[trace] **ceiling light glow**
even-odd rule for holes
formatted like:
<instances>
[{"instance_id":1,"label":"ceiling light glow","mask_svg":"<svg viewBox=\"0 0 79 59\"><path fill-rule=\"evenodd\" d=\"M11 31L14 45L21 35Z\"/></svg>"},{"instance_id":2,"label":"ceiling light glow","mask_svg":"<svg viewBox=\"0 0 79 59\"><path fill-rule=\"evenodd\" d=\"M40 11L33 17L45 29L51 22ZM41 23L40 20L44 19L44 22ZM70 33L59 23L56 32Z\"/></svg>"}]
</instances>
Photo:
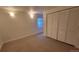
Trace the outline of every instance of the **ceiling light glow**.
<instances>
[{"instance_id":1,"label":"ceiling light glow","mask_svg":"<svg viewBox=\"0 0 79 59\"><path fill-rule=\"evenodd\" d=\"M14 12L9 12L9 14L13 19L15 16Z\"/></svg>"},{"instance_id":2,"label":"ceiling light glow","mask_svg":"<svg viewBox=\"0 0 79 59\"><path fill-rule=\"evenodd\" d=\"M31 9L28 14L29 14L32 19L33 19L36 12Z\"/></svg>"}]
</instances>

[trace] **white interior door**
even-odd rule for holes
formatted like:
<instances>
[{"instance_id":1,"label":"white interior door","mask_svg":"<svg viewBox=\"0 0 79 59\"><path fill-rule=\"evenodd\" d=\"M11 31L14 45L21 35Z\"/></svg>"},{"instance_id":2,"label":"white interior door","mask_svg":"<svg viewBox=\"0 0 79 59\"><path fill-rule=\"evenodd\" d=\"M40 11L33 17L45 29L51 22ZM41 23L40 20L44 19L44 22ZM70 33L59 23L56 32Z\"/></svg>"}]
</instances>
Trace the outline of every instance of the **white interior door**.
<instances>
[{"instance_id":1,"label":"white interior door","mask_svg":"<svg viewBox=\"0 0 79 59\"><path fill-rule=\"evenodd\" d=\"M46 23L47 29L47 36L51 37L52 33L51 30L52 32L52 25L51 27L52 21L52 14L48 14L47 17L47 23L46 21L47 25Z\"/></svg>"},{"instance_id":2,"label":"white interior door","mask_svg":"<svg viewBox=\"0 0 79 59\"><path fill-rule=\"evenodd\" d=\"M58 22L58 14L56 13L52 13L52 22L51 27L52 27L51 31L52 35L51 37L55 39L57 39L57 34Z\"/></svg>"},{"instance_id":3,"label":"white interior door","mask_svg":"<svg viewBox=\"0 0 79 59\"><path fill-rule=\"evenodd\" d=\"M79 46L79 6L78 8L74 8L70 10L69 21L67 22L69 22L68 26L67 37L67 42L76 46Z\"/></svg>"},{"instance_id":4,"label":"white interior door","mask_svg":"<svg viewBox=\"0 0 79 59\"><path fill-rule=\"evenodd\" d=\"M56 13L50 13L52 14L48 14L47 19L47 36L51 37L52 38L57 39L57 34L58 22L58 14Z\"/></svg>"},{"instance_id":5,"label":"white interior door","mask_svg":"<svg viewBox=\"0 0 79 59\"><path fill-rule=\"evenodd\" d=\"M58 22L59 20L58 29L58 40L65 42L66 42L66 35L67 23L69 14L69 10L65 10L65 11L58 12Z\"/></svg>"}]
</instances>

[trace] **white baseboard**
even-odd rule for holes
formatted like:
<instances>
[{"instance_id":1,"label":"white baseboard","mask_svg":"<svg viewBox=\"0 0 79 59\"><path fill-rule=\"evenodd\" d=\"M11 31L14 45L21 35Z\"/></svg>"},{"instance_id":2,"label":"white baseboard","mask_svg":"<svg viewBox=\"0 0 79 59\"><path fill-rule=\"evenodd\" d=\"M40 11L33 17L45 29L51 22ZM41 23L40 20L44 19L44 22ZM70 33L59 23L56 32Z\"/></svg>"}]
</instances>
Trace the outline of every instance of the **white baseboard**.
<instances>
[{"instance_id":1,"label":"white baseboard","mask_svg":"<svg viewBox=\"0 0 79 59\"><path fill-rule=\"evenodd\" d=\"M41 32L34 32L36 33L27 34L16 37L6 41L3 43L6 43L16 40L26 37L33 35L40 33Z\"/></svg>"},{"instance_id":2,"label":"white baseboard","mask_svg":"<svg viewBox=\"0 0 79 59\"><path fill-rule=\"evenodd\" d=\"M77 46L75 45L74 45L76 48L79 48L78 44Z\"/></svg>"}]
</instances>

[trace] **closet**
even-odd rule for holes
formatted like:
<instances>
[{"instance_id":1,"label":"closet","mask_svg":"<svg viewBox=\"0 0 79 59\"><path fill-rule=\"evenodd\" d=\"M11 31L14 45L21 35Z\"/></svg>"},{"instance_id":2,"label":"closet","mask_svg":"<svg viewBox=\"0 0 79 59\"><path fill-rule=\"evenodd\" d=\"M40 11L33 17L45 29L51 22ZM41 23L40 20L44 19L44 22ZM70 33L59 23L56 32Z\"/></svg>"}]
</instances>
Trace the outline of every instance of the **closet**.
<instances>
[{"instance_id":1,"label":"closet","mask_svg":"<svg viewBox=\"0 0 79 59\"><path fill-rule=\"evenodd\" d=\"M46 21L46 25L45 23L46 27L46 36L50 37L63 42L68 43L77 47L79 47L79 7L71 7L67 8L63 7L65 8L59 8L58 6L59 9L55 11L56 10L52 11L54 10L50 11L48 12L50 13L46 13L46 19L45 17Z\"/></svg>"}]
</instances>

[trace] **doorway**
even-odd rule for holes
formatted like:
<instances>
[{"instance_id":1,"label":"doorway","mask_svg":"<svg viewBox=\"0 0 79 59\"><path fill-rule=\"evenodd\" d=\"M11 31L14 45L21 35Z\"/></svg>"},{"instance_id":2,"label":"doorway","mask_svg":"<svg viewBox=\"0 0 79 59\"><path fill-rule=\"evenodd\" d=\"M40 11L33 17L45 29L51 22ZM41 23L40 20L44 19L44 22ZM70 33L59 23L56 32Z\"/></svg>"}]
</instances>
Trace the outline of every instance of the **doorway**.
<instances>
[{"instance_id":1,"label":"doorway","mask_svg":"<svg viewBox=\"0 0 79 59\"><path fill-rule=\"evenodd\" d=\"M43 19L43 15L38 15L37 18L36 22L37 28L39 32L43 32L43 24L44 26L43 22L44 23Z\"/></svg>"}]
</instances>

